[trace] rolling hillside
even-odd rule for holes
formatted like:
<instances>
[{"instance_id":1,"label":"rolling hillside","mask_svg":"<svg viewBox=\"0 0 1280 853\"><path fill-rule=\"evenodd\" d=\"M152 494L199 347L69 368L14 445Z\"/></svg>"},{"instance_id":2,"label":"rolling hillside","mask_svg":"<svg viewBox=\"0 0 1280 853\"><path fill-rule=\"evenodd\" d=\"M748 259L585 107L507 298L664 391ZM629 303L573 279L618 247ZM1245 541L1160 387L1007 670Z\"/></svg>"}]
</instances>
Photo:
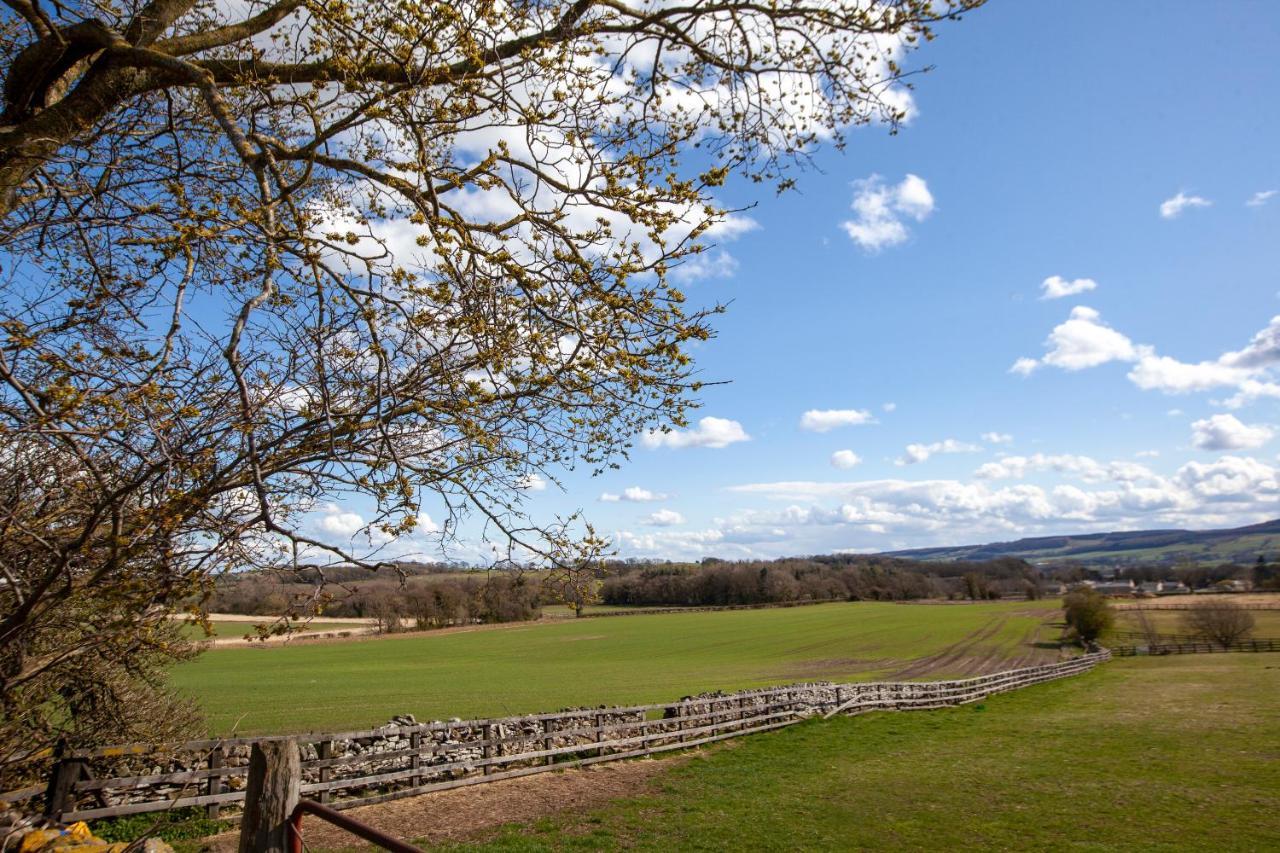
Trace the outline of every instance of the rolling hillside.
<instances>
[{"instance_id":1,"label":"rolling hillside","mask_svg":"<svg viewBox=\"0 0 1280 853\"><path fill-rule=\"evenodd\" d=\"M1061 560L1074 560L1092 564L1173 563L1183 560L1214 563L1223 562L1253 563L1261 553L1271 560L1280 556L1280 519L1232 529L1198 531L1182 530L1155 530L1097 533L1030 538L978 545L926 548L890 552L888 556L905 557L922 560L984 560L1002 557L1016 557L1039 563Z\"/></svg>"}]
</instances>

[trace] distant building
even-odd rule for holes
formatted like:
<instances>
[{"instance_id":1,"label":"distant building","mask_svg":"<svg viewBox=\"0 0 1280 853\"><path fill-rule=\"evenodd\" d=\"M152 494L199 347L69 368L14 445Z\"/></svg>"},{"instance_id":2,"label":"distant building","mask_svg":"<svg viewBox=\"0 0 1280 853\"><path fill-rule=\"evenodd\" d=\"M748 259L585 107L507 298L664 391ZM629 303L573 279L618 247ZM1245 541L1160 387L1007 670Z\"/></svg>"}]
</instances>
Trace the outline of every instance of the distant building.
<instances>
[{"instance_id":1,"label":"distant building","mask_svg":"<svg viewBox=\"0 0 1280 853\"><path fill-rule=\"evenodd\" d=\"M1093 588L1098 592L1104 595L1115 596L1132 596L1137 590L1137 588L1132 580L1115 580L1113 581L1102 581L1093 584Z\"/></svg>"},{"instance_id":2,"label":"distant building","mask_svg":"<svg viewBox=\"0 0 1280 853\"><path fill-rule=\"evenodd\" d=\"M1192 591L1186 585L1179 581L1173 580L1159 581L1160 588L1157 592L1158 595L1167 595L1188 594Z\"/></svg>"}]
</instances>

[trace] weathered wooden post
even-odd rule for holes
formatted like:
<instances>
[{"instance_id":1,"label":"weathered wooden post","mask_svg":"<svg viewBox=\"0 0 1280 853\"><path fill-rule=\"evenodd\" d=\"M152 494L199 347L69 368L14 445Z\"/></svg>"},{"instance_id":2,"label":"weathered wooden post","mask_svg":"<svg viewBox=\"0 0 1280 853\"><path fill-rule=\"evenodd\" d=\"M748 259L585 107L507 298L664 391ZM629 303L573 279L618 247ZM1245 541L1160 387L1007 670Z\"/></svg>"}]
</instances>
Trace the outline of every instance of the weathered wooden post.
<instances>
[{"instance_id":1,"label":"weathered wooden post","mask_svg":"<svg viewBox=\"0 0 1280 853\"><path fill-rule=\"evenodd\" d=\"M299 799L301 776L300 756L297 741L290 739L258 741L252 746L245 803L240 832L239 853L285 853L289 850L290 816Z\"/></svg>"},{"instance_id":2,"label":"weathered wooden post","mask_svg":"<svg viewBox=\"0 0 1280 853\"><path fill-rule=\"evenodd\" d=\"M421 765L421 748L422 736L420 730L415 730L410 734L409 743L412 754L410 758L410 769L414 772L410 778L410 784L412 788L416 788L422 783L422 777L420 773Z\"/></svg>"},{"instance_id":3,"label":"weathered wooden post","mask_svg":"<svg viewBox=\"0 0 1280 853\"><path fill-rule=\"evenodd\" d=\"M74 756L59 759L55 765L46 791L45 818L59 822L63 813L74 809L75 801L75 785L83 776L88 763L86 759Z\"/></svg>"},{"instance_id":4,"label":"weathered wooden post","mask_svg":"<svg viewBox=\"0 0 1280 853\"><path fill-rule=\"evenodd\" d=\"M208 768L212 771L220 770L224 763L225 748L220 744L211 750L208 760ZM214 797L223 791L222 776L216 773L211 773L208 780L207 794ZM211 802L206 807L207 817L211 820L217 820L220 816L221 803Z\"/></svg>"},{"instance_id":5,"label":"weathered wooden post","mask_svg":"<svg viewBox=\"0 0 1280 853\"><path fill-rule=\"evenodd\" d=\"M494 747L492 742L493 736L493 725L490 723L484 723L482 727L482 755L486 762L482 768L482 775L490 775L494 766L486 761L494 756Z\"/></svg>"},{"instance_id":6,"label":"weathered wooden post","mask_svg":"<svg viewBox=\"0 0 1280 853\"><path fill-rule=\"evenodd\" d=\"M553 740L551 736L553 729L552 719L548 718L543 720L542 725L544 734L543 741L543 749L546 751L553 749ZM555 763L555 755L547 755L545 759L545 764L550 765Z\"/></svg>"},{"instance_id":7,"label":"weathered wooden post","mask_svg":"<svg viewBox=\"0 0 1280 853\"><path fill-rule=\"evenodd\" d=\"M604 717L603 713L597 712L594 718L596 731L595 734L595 739L598 744L604 742ZM597 748L597 755L602 757L605 753L605 748L602 746Z\"/></svg>"},{"instance_id":8,"label":"weathered wooden post","mask_svg":"<svg viewBox=\"0 0 1280 853\"><path fill-rule=\"evenodd\" d=\"M332 740L327 740L317 743L317 757L322 760L327 760L333 757L333 747L334 745ZM323 783L331 780L332 776L332 767L328 766L321 766L319 770L319 781ZM318 801L322 803L327 803L330 798L330 792L326 788L318 792Z\"/></svg>"}]
</instances>

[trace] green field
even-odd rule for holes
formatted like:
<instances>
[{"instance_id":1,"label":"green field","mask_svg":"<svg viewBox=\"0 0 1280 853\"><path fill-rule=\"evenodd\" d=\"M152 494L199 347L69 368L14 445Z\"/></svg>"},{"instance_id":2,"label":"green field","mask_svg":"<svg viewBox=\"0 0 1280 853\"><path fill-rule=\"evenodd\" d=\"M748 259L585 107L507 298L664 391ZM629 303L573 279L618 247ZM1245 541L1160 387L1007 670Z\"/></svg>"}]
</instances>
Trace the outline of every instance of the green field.
<instances>
[{"instance_id":1,"label":"green field","mask_svg":"<svg viewBox=\"0 0 1280 853\"><path fill-rule=\"evenodd\" d=\"M1144 614L1158 633L1165 634L1185 634L1188 630L1182 621L1186 611L1163 611L1157 610L1135 611L1117 610L1116 615L1116 629L1131 631L1141 630L1138 613ZM1258 638L1280 638L1280 610L1250 610L1255 622L1252 636ZM1126 639L1117 642L1132 644L1134 640Z\"/></svg>"},{"instance_id":2,"label":"green field","mask_svg":"<svg viewBox=\"0 0 1280 853\"><path fill-rule=\"evenodd\" d=\"M214 733L259 733L371 727L406 711L424 720L550 711L572 705L629 704L669 701L691 693L821 679L909 678L960 675L1058 657L1057 648L1035 648L1033 641L1054 639L1059 632L1045 623L1059 615L1057 601L947 605L845 603L786 609L628 616L518 624L478 630L306 645L213 649L173 670L173 684L199 701Z\"/></svg>"},{"instance_id":3,"label":"green field","mask_svg":"<svg viewBox=\"0 0 1280 853\"><path fill-rule=\"evenodd\" d=\"M826 850L1280 850L1280 655L1225 655L1116 660L1089 674L994 697L978 705L939 711L879 714L804 723L777 733L750 737L682 763L659 775L651 792L586 814L570 811L524 826L509 827L483 845L448 849L489 850Z\"/></svg>"}]
</instances>

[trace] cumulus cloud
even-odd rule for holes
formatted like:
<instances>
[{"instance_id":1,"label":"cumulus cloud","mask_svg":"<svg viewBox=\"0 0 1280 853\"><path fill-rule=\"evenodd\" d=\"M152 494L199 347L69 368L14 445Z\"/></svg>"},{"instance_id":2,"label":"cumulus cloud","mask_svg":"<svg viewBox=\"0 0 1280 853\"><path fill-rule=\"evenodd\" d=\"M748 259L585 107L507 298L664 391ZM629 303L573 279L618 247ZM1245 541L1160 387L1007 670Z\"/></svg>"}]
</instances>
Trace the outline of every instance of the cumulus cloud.
<instances>
[{"instance_id":1,"label":"cumulus cloud","mask_svg":"<svg viewBox=\"0 0 1280 853\"><path fill-rule=\"evenodd\" d=\"M684 259L672 268L670 274L675 281L685 284L698 280L731 278L738 271L739 263L731 254L721 249L710 252L703 252Z\"/></svg>"},{"instance_id":2,"label":"cumulus cloud","mask_svg":"<svg viewBox=\"0 0 1280 853\"><path fill-rule=\"evenodd\" d=\"M546 490L547 486L547 481L542 477L535 473L529 473L521 478L517 483L517 488L523 491L536 492L540 492Z\"/></svg>"},{"instance_id":3,"label":"cumulus cloud","mask_svg":"<svg viewBox=\"0 0 1280 853\"><path fill-rule=\"evenodd\" d=\"M1188 195L1180 191L1174 196L1162 202L1159 207L1160 217L1167 219L1177 218L1187 208L1211 206L1212 202L1202 197L1194 195Z\"/></svg>"},{"instance_id":4,"label":"cumulus cloud","mask_svg":"<svg viewBox=\"0 0 1280 853\"><path fill-rule=\"evenodd\" d=\"M1019 357L1010 368L1009 372L1024 376L1028 376L1036 370L1040 365L1037 359L1026 357Z\"/></svg>"},{"instance_id":5,"label":"cumulus cloud","mask_svg":"<svg viewBox=\"0 0 1280 853\"><path fill-rule=\"evenodd\" d=\"M1276 516L1280 499L1280 471L1263 461L1226 455L1211 463L1185 463L1171 476L1163 476L1130 462L1103 464L1084 457L1061 456L1022 459L1023 471L1038 465L1061 467L1086 473L1082 484L1002 484L985 481L884 479L846 482L792 481L744 484L730 487L729 492L783 502L783 508L755 511L747 520L758 525L780 525L792 533L791 542L803 541L807 528L833 528L841 532L826 539L843 547L862 545L850 531L866 533L881 531L899 540L935 545L980 542L989 537L1062 533L1064 519L1084 528L1113 529L1158 526L1209 527L1243 524ZM884 541L877 537L862 541Z\"/></svg>"},{"instance_id":6,"label":"cumulus cloud","mask_svg":"<svg viewBox=\"0 0 1280 853\"><path fill-rule=\"evenodd\" d=\"M667 431L653 430L646 432L641 439L643 445L650 449L665 447L673 449L679 449L691 447L703 447L719 449L734 443L748 441L750 437L739 422L729 419L708 416L700 419L695 427L683 430L671 430Z\"/></svg>"},{"instance_id":7,"label":"cumulus cloud","mask_svg":"<svg viewBox=\"0 0 1280 853\"><path fill-rule=\"evenodd\" d=\"M632 502L648 502L666 500L669 495L652 491L638 486L626 487L620 494L606 492L601 494L599 500L603 502L617 502L621 501Z\"/></svg>"},{"instance_id":8,"label":"cumulus cloud","mask_svg":"<svg viewBox=\"0 0 1280 853\"><path fill-rule=\"evenodd\" d=\"M1080 278L1069 281L1059 276L1055 275L1045 279L1041 285L1042 294L1040 299L1047 300L1057 299L1078 294L1096 289L1097 284L1094 280L1086 278Z\"/></svg>"},{"instance_id":9,"label":"cumulus cloud","mask_svg":"<svg viewBox=\"0 0 1280 853\"><path fill-rule=\"evenodd\" d=\"M681 513L666 508L662 508L643 518L642 523L652 526L665 527L679 525L684 523L685 520Z\"/></svg>"},{"instance_id":10,"label":"cumulus cloud","mask_svg":"<svg viewBox=\"0 0 1280 853\"><path fill-rule=\"evenodd\" d=\"M1071 454L1046 454L1038 453L1030 456L1007 456L995 461L983 464L973 473L976 478L982 480L1020 479L1033 472L1049 471L1081 479L1087 482L1101 482L1109 480L1120 482L1132 482L1155 479L1156 475L1146 467L1132 462L1118 461L1105 464L1087 456Z\"/></svg>"},{"instance_id":11,"label":"cumulus cloud","mask_svg":"<svg viewBox=\"0 0 1280 853\"><path fill-rule=\"evenodd\" d=\"M876 423L876 419L867 410L845 409L838 409L818 410L814 409L804 412L800 421L800 427L804 430L823 433L841 427Z\"/></svg>"},{"instance_id":12,"label":"cumulus cloud","mask_svg":"<svg viewBox=\"0 0 1280 853\"><path fill-rule=\"evenodd\" d=\"M830 463L833 467L846 470L852 468L861 463L862 459L850 449L842 449L833 453L830 458Z\"/></svg>"},{"instance_id":13,"label":"cumulus cloud","mask_svg":"<svg viewBox=\"0 0 1280 853\"><path fill-rule=\"evenodd\" d=\"M1049 350L1042 358L1042 363L1071 371L1084 369L1100 365L1113 360L1133 360L1137 351L1129 338L1113 329L1101 321L1099 312L1086 306L1078 306L1072 309L1068 319L1053 330L1045 343Z\"/></svg>"},{"instance_id":14,"label":"cumulus cloud","mask_svg":"<svg viewBox=\"0 0 1280 853\"><path fill-rule=\"evenodd\" d=\"M654 525L614 535L620 553L688 559L702 556L763 557L802 553L867 552L920 546L972 543L1029 536L1119 529L1232 527L1280 516L1280 468L1267 462L1238 455L1224 455L1212 461L1188 462L1170 473L1159 473L1129 460L1106 462L1071 454L1040 454L1000 459L1004 474L970 479L805 481L754 482L729 486L728 495L766 503L738 509L700 529ZM997 482L1024 476L1033 471L1062 478L1056 482Z\"/></svg>"},{"instance_id":15,"label":"cumulus cloud","mask_svg":"<svg viewBox=\"0 0 1280 853\"><path fill-rule=\"evenodd\" d=\"M316 523L317 527L322 531L329 534L348 537L352 536L365 526L365 522L360 514L344 509L335 503L328 503L323 509L323 513Z\"/></svg>"},{"instance_id":16,"label":"cumulus cloud","mask_svg":"<svg viewBox=\"0 0 1280 853\"><path fill-rule=\"evenodd\" d=\"M1268 200L1277 195L1278 190L1268 190L1255 192L1252 197L1245 202L1246 206L1257 207L1263 206Z\"/></svg>"},{"instance_id":17,"label":"cumulus cloud","mask_svg":"<svg viewBox=\"0 0 1280 853\"><path fill-rule=\"evenodd\" d=\"M976 445L949 438L944 440L927 444L915 443L907 445L903 456L894 461L896 465L902 466L920 463L925 461L935 454L944 454L977 452L982 449Z\"/></svg>"},{"instance_id":18,"label":"cumulus cloud","mask_svg":"<svg viewBox=\"0 0 1280 853\"><path fill-rule=\"evenodd\" d=\"M1280 316L1273 317L1267 326L1255 334L1243 348L1223 353L1215 359L1196 362L1186 362L1157 352L1153 346L1134 343L1130 338L1104 323L1097 311L1086 306L1078 306L1072 310L1067 320L1053 329L1045 342L1046 354L1039 360L1025 357L1018 359L1010 370L1025 376L1046 365L1070 371L1082 370L1115 361L1132 363L1127 378L1138 388L1172 394L1182 394L1224 388L1235 389L1235 394L1221 402L1229 408L1238 408L1262 398L1280 398L1280 384L1273 379L1272 372L1280 363Z\"/></svg>"},{"instance_id":19,"label":"cumulus cloud","mask_svg":"<svg viewBox=\"0 0 1280 853\"><path fill-rule=\"evenodd\" d=\"M1013 437L1011 434L996 432L986 432L981 435L982 440L989 444L1006 444L1013 442Z\"/></svg>"},{"instance_id":20,"label":"cumulus cloud","mask_svg":"<svg viewBox=\"0 0 1280 853\"><path fill-rule=\"evenodd\" d=\"M1258 448L1270 441L1275 433L1271 428L1261 425L1246 425L1231 414L1216 414L1208 418L1192 422L1192 442L1195 447L1204 450L1234 450Z\"/></svg>"},{"instance_id":21,"label":"cumulus cloud","mask_svg":"<svg viewBox=\"0 0 1280 853\"><path fill-rule=\"evenodd\" d=\"M882 405L883 412L890 413L896 410L897 406L896 402L887 402Z\"/></svg>"},{"instance_id":22,"label":"cumulus cloud","mask_svg":"<svg viewBox=\"0 0 1280 853\"><path fill-rule=\"evenodd\" d=\"M925 180L914 174L909 174L897 185L888 185L880 175L873 176L853 182L855 194L851 207L855 214L854 219L843 222L842 226L851 239L866 251L874 252L906 241L911 234L904 219L913 219L919 223L933 213L935 202Z\"/></svg>"}]
</instances>

